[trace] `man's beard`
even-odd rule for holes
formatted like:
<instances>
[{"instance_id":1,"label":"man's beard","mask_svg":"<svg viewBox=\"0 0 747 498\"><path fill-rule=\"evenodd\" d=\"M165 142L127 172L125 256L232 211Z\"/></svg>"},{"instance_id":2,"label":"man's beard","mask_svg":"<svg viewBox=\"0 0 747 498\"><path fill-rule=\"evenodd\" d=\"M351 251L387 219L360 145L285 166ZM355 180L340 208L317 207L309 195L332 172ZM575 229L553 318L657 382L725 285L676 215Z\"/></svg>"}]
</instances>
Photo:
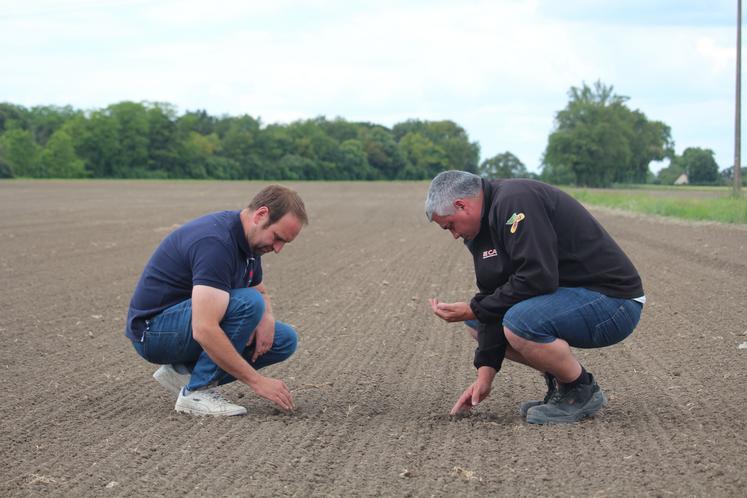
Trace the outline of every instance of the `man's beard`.
<instances>
[{"instance_id":1,"label":"man's beard","mask_svg":"<svg viewBox=\"0 0 747 498\"><path fill-rule=\"evenodd\" d=\"M259 245L251 248L253 253L261 255L271 252L273 249L273 245ZM267 228L270 224L268 219L262 225L257 227L258 229L263 230Z\"/></svg>"}]
</instances>

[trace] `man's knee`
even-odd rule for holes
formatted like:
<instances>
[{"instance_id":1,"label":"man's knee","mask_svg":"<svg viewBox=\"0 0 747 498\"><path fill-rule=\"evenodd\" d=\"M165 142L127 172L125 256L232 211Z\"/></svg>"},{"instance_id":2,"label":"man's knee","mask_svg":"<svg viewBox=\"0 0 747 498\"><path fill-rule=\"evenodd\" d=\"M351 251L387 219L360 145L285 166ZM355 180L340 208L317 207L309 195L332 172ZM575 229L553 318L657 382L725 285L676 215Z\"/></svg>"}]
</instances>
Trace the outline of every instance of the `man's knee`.
<instances>
[{"instance_id":1,"label":"man's knee","mask_svg":"<svg viewBox=\"0 0 747 498\"><path fill-rule=\"evenodd\" d=\"M298 335L294 328L287 324L280 322L276 322L276 329L273 347L278 353L286 358L290 357L297 350Z\"/></svg>"},{"instance_id":2,"label":"man's knee","mask_svg":"<svg viewBox=\"0 0 747 498\"><path fill-rule=\"evenodd\" d=\"M544 346L546 343L531 340L513 331L509 327L505 326L503 328L505 336L509 346L522 355L524 355Z\"/></svg>"},{"instance_id":3,"label":"man's knee","mask_svg":"<svg viewBox=\"0 0 747 498\"><path fill-rule=\"evenodd\" d=\"M235 289L230 292L230 297L228 306L224 318L243 318L255 316L259 319L263 316L265 309L265 302L260 292L252 288L244 288L240 289Z\"/></svg>"},{"instance_id":4,"label":"man's knee","mask_svg":"<svg viewBox=\"0 0 747 498\"><path fill-rule=\"evenodd\" d=\"M503 328L504 334L509 345L511 347L520 353L526 349L528 341L522 337L516 334L508 327L504 326Z\"/></svg>"}]
</instances>

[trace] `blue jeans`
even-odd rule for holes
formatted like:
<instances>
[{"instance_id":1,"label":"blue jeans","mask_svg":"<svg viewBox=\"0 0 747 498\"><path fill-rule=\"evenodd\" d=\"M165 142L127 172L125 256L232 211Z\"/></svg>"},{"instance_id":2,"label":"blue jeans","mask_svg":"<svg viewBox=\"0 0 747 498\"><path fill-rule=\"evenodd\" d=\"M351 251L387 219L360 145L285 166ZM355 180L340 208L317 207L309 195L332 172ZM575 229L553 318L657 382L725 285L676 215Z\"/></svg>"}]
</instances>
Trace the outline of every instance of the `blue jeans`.
<instances>
[{"instance_id":1,"label":"blue jeans","mask_svg":"<svg viewBox=\"0 0 747 498\"><path fill-rule=\"evenodd\" d=\"M560 337L571 346L579 348L596 348L608 346L618 343L630 335L640 320L642 304L631 299L613 298L585 288L561 288L552 293L533 297L518 303L510 308L503 319L503 325L519 336L530 341L541 343L549 343ZM477 328L477 321L470 320L466 324L473 328Z\"/></svg>"},{"instance_id":2,"label":"blue jeans","mask_svg":"<svg viewBox=\"0 0 747 498\"><path fill-rule=\"evenodd\" d=\"M192 373L187 388L191 390L232 382L236 379L224 371L212 360L193 337L191 320L192 312L190 299L170 307L147 321L147 325L142 341L133 343L135 350L147 361L158 364L182 364ZM231 290L227 309L220 326L237 351L253 368L258 369L283 361L292 355L297 345L297 334L290 325L276 321L274 340L271 349L252 362L251 357L254 351L254 340L251 346L247 346L247 342L263 316L265 308L264 299L258 290L251 288Z\"/></svg>"}]
</instances>

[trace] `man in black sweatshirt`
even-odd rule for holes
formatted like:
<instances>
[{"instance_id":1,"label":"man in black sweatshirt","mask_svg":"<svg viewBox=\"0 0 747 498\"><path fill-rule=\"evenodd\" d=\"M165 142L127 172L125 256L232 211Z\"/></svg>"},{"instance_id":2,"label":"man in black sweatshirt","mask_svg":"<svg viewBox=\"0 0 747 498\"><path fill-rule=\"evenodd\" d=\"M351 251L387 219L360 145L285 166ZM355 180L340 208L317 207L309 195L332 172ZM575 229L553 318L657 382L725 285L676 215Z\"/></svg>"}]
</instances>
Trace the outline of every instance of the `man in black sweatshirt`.
<instances>
[{"instance_id":1,"label":"man in black sweatshirt","mask_svg":"<svg viewBox=\"0 0 747 498\"><path fill-rule=\"evenodd\" d=\"M485 180L476 175L461 171L445 171L436 176L430 184L425 207L427 217L456 238L462 238L473 257L478 291L470 302L444 303L434 298L430 303L435 314L447 322L466 321L478 343L474 360L478 379L465 390L451 410L455 414L474 407L489 395L492 382L504 358L527 365L543 373L549 388L544 399L521 403L520 412L531 423L571 423L596 413L608 402L592 374L586 371L572 353L571 347L594 348L615 344L630 335L639 321L645 298L641 280L634 266L614 240L582 205L563 191L543 183L526 179Z\"/></svg>"}]
</instances>

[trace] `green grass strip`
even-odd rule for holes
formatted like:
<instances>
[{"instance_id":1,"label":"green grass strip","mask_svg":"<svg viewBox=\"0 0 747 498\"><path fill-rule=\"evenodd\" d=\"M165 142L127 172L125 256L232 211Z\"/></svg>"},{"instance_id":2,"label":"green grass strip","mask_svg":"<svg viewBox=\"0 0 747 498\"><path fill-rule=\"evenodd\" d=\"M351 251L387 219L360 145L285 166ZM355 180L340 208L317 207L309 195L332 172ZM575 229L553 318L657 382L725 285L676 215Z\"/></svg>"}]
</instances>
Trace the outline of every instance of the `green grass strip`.
<instances>
[{"instance_id":1,"label":"green grass strip","mask_svg":"<svg viewBox=\"0 0 747 498\"><path fill-rule=\"evenodd\" d=\"M669 196L663 191L653 193L642 191L638 193L615 191L592 191L581 189L565 189L580 202L637 212L693 220L715 221L727 223L747 224L747 199L743 198L739 199L723 196L708 198L677 196Z\"/></svg>"}]
</instances>

